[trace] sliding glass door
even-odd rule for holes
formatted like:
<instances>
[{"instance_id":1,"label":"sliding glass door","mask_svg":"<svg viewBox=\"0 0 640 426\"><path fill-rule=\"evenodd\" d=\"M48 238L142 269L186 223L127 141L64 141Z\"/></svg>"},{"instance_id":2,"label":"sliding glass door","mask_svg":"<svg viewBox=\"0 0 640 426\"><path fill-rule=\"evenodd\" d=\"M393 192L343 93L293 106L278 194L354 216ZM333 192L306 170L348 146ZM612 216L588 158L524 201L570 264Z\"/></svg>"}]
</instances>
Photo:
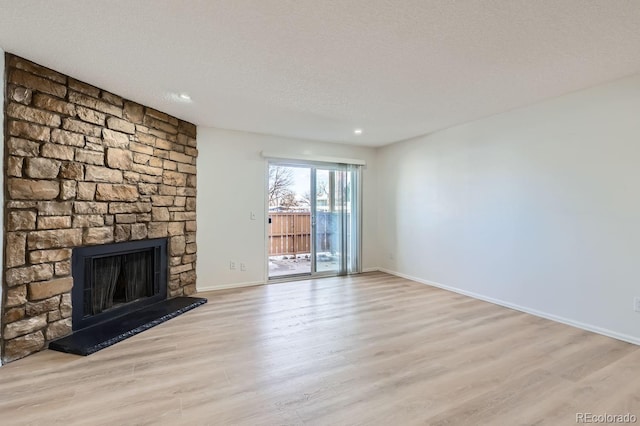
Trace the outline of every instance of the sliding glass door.
<instances>
[{"instance_id":1,"label":"sliding glass door","mask_svg":"<svg viewBox=\"0 0 640 426\"><path fill-rule=\"evenodd\" d=\"M271 195L269 202L269 279L301 275L338 275L359 272L360 266L360 219L360 167L341 164L290 163L272 162L269 165L270 184L269 193L273 194L277 185L283 183L277 181L278 176L288 176L289 188L281 191L286 196L281 203L275 203ZM288 225L292 229L285 229Z\"/></svg>"}]
</instances>

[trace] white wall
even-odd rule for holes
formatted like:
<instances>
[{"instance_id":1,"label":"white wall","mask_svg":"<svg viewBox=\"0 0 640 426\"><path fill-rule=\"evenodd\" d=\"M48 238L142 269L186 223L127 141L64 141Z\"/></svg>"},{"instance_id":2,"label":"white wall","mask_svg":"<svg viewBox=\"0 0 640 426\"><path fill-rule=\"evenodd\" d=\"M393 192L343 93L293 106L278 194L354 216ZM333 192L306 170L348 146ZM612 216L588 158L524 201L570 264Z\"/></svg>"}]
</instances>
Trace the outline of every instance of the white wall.
<instances>
[{"instance_id":1,"label":"white wall","mask_svg":"<svg viewBox=\"0 0 640 426\"><path fill-rule=\"evenodd\" d=\"M261 155L262 151L293 155L326 156L363 159L368 163L363 172L363 265L364 269L377 267L377 256L375 158L375 149L302 140L297 140L251 133L198 127L198 168L197 233L198 253L197 270L199 291L212 289L264 283L267 279L266 270L265 229L267 217L265 212L266 186L266 161ZM232 260L236 262L237 270L231 271L228 263ZM239 262L247 264L247 271L240 271ZM256 212L256 220L250 220L250 212Z\"/></svg>"},{"instance_id":2,"label":"white wall","mask_svg":"<svg viewBox=\"0 0 640 426\"><path fill-rule=\"evenodd\" d=\"M632 310L634 296L640 296L640 75L625 79L383 148L378 155L380 258L382 268L425 282L429 282L640 344L640 314Z\"/></svg>"}]
</instances>

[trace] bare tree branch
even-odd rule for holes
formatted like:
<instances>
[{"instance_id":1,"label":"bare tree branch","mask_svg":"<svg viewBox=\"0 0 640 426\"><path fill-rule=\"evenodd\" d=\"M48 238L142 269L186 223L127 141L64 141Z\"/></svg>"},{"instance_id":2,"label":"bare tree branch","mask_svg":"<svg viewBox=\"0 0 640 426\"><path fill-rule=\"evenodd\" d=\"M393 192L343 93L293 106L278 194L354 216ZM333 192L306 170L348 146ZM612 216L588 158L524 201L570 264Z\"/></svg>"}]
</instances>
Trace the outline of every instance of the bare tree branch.
<instances>
[{"instance_id":1,"label":"bare tree branch","mask_svg":"<svg viewBox=\"0 0 640 426\"><path fill-rule=\"evenodd\" d=\"M293 184L293 175L290 168L279 166L269 166L269 207L275 207L280 206L282 201L287 194L292 192L290 188Z\"/></svg>"}]
</instances>

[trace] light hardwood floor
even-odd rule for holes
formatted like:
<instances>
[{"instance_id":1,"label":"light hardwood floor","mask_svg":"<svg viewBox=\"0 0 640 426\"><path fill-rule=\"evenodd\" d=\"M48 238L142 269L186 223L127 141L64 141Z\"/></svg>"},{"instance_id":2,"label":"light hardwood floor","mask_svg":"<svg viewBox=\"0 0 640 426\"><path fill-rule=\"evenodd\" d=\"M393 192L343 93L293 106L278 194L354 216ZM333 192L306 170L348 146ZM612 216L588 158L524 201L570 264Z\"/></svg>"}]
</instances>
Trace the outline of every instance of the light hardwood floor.
<instances>
[{"instance_id":1,"label":"light hardwood floor","mask_svg":"<svg viewBox=\"0 0 640 426\"><path fill-rule=\"evenodd\" d=\"M80 357L48 350L0 368L0 425L39 424L91 425L202 424L276 425L293 424L328 425L362 424L367 425L522 425L527 424L574 425L577 412L640 414L640 347L484 302L381 273L371 273L352 277L311 280L200 294L210 300L204 306L90 356Z\"/></svg>"}]
</instances>

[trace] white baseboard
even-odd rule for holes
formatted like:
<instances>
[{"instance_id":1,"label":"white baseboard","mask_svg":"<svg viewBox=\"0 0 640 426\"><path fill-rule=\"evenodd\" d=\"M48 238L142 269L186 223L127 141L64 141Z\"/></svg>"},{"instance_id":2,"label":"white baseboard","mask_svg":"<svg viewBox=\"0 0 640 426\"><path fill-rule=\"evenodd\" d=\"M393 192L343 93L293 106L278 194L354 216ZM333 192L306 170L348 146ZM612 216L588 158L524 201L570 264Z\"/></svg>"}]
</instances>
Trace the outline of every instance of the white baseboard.
<instances>
[{"instance_id":1,"label":"white baseboard","mask_svg":"<svg viewBox=\"0 0 640 426\"><path fill-rule=\"evenodd\" d=\"M267 284L263 281L254 281L252 282L246 282L226 284L213 286L196 286L196 288L198 293L212 291L239 288L257 286Z\"/></svg>"},{"instance_id":2,"label":"white baseboard","mask_svg":"<svg viewBox=\"0 0 640 426\"><path fill-rule=\"evenodd\" d=\"M554 321L599 334L619 340L638 345L640 345L640 338L616 332L611 330L588 324L534 309L533 309L468 291L431 281L415 277L395 271L389 270L385 268L379 268L380 271L423 284L439 288L505 307L520 311L529 314Z\"/></svg>"},{"instance_id":3,"label":"white baseboard","mask_svg":"<svg viewBox=\"0 0 640 426\"><path fill-rule=\"evenodd\" d=\"M277 280L261 281L245 282L228 284L213 286L197 286L197 293L211 291L231 289L238 288L249 287L275 283L292 281L294 281L290 279L288 280L286 279L281 281ZM381 270L377 267L363 269L362 273L371 272L376 272ZM319 277L306 277L298 279L308 279L317 278Z\"/></svg>"}]
</instances>

